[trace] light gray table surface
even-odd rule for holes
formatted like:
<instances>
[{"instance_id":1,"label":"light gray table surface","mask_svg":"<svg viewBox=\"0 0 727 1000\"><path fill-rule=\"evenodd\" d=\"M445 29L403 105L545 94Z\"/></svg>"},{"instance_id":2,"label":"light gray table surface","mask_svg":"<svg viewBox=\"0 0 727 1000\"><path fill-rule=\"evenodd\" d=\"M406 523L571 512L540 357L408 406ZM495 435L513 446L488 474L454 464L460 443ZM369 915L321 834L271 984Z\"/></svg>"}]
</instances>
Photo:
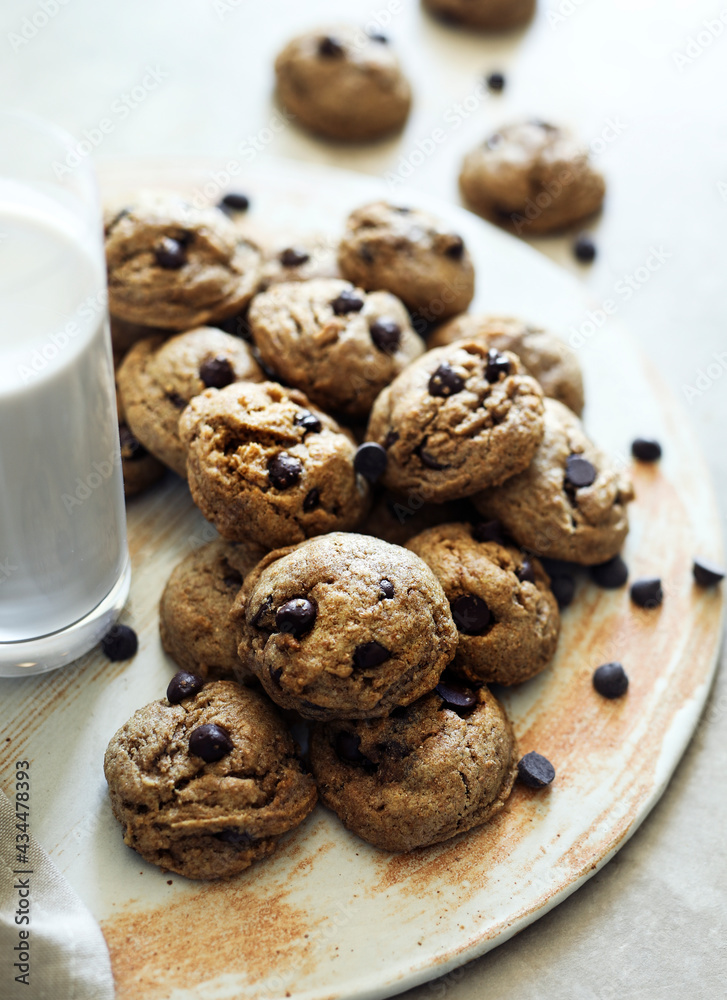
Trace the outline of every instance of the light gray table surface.
<instances>
[{"instance_id":1,"label":"light gray table surface","mask_svg":"<svg viewBox=\"0 0 727 1000\"><path fill-rule=\"evenodd\" d=\"M599 250L596 264L586 268L573 261L568 238L535 240L537 248L580 276L597 304L608 298L683 403L710 464L723 509L727 484L727 237L727 5L716 0L541 0L537 18L526 31L500 37L471 35L442 27L423 14L415 0L308 0L123 0L3 0L0 10L0 107L22 109L55 121L80 139L106 117L114 124L95 152L96 156L185 154L230 156L244 142L256 159L274 154L391 177L408 174L406 184L457 202L457 167L463 152L508 118L531 114L576 125L595 151L610 185L605 212L591 228ZM447 995L449 1000L497 997L652 1000L675 997L718 998L727 995L727 865L726 861L727 679L721 673L703 721L664 797L634 837L601 872L569 899L515 938L454 974L409 992L411 1000ZM415 107L402 137L363 148L335 147L310 138L290 125L277 132L270 71L275 52L296 29L342 20L380 23L396 42L415 88ZM488 96L479 85L484 72L504 70L508 84L502 96ZM429 156L411 155L437 128L445 135Z\"/></svg>"}]
</instances>

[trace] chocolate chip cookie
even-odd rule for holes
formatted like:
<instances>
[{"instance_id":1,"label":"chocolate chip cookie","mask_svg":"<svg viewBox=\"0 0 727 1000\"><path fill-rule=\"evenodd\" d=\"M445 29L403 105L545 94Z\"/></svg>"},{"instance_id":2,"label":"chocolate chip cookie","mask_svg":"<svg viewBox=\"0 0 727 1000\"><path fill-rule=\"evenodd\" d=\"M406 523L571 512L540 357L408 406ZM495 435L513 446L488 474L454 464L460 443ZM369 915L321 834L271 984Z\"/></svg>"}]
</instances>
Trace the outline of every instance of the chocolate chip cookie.
<instances>
[{"instance_id":1,"label":"chocolate chip cookie","mask_svg":"<svg viewBox=\"0 0 727 1000\"><path fill-rule=\"evenodd\" d=\"M538 120L532 120L503 127L465 157L460 175L460 189L469 207L491 221L520 234L548 233L561 230L582 220L600 209L605 193L605 180L592 164L587 150L570 131Z\"/></svg>"},{"instance_id":2,"label":"chocolate chip cookie","mask_svg":"<svg viewBox=\"0 0 727 1000\"><path fill-rule=\"evenodd\" d=\"M258 384L247 382L208 391L194 398L179 422L180 435L187 452L187 475L194 502L225 538L232 540L253 540L269 548L298 542L308 537L338 529L351 530L363 519L369 507L369 488L365 479L354 470L355 447L352 436L322 411L315 409L302 392L269 382Z\"/></svg>"},{"instance_id":3,"label":"chocolate chip cookie","mask_svg":"<svg viewBox=\"0 0 727 1000\"><path fill-rule=\"evenodd\" d=\"M406 546L421 557L435 572L446 594L459 635L457 653L453 669L474 683L495 682L506 685L519 683L542 671L550 662L556 650L560 626L558 606L550 588L548 575L536 558L522 553L514 546L495 541L489 527L460 523L450 523L426 530L410 540Z\"/></svg>"},{"instance_id":4,"label":"chocolate chip cookie","mask_svg":"<svg viewBox=\"0 0 727 1000\"><path fill-rule=\"evenodd\" d=\"M474 269L463 239L433 216L424 211L379 201L363 206L350 214L339 249L338 260L342 275L367 291L384 289L394 294L426 324L450 317L466 309L474 295Z\"/></svg>"},{"instance_id":5,"label":"chocolate chip cookie","mask_svg":"<svg viewBox=\"0 0 727 1000\"><path fill-rule=\"evenodd\" d=\"M411 89L388 38L379 32L368 34L356 26L340 25L303 34L290 41L277 57L275 67L279 100L296 121L317 134L337 140L359 142L377 139L400 130L408 116L411 103Z\"/></svg>"},{"instance_id":6,"label":"chocolate chip cookie","mask_svg":"<svg viewBox=\"0 0 727 1000\"><path fill-rule=\"evenodd\" d=\"M238 312L247 304L259 286L261 257L259 249L241 233L223 212L213 207L197 209L173 193L140 193L135 203L116 211L107 212L105 231L108 276L109 308L112 315L130 323L179 331L222 319Z\"/></svg>"},{"instance_id":7,"label":"chocolate chip cookie","mask_svg":"<svg viewBox=\"0 0 727 1000\"><path fill-rule=\"evenodd\" d=\"M263 361L287 383L303 390L315 404L350 416L367 416L375 397L406 365L424 351L421 340L413 331L405 308L399 300L387 292L366 293L343 279L322 279L300 283L280 284L255 297L249 312L249 324L253 339Z\"/></svg>"},{"instance_id":8,"label":"chocolate chip cookie","mask_svg":"<svg viewBox=\"0 0 727 1000\"><path fill-rule=\"evenodd\" d=\"M267 693L282 707L294 709L306 718L321 719L379 717L411 702L433 688L456 649L457 633L444 592L430 568L415 554L372 537L351 533L336 532L266 555L247 579L230 615L240 627L239 657L260 680Z\"/></svg>"},{"instance_id":9,"label":"chocolate chip cookie","mask_svg":"<svg viewBox=\"0 0 727 1000\"><path fill-rule=\"evenodd\" d=\"M472 499L484 518L498 518L517 543L540 556L588 565L604 563L620 552L628 532L627 503L635 497L627 469L618 466L589 440L579 419L566 407L555 400L545 399L545 436L529 467L499 487L487 490Z\"/></svg>"},{"instance_id":10,"label":"chocolate chip cookie","mask_svg":"<svg viewBox=\"0 0 727 1000\"><path fill-rule=\"evenodd\" d=\"M531 375L539 382L545 396L557 399L578 415L582 412L584 404L584 393L582 373L574 351L559 337L539 327L530 325L518 319L484 316L477 316L465 314L439 326L428 339L427 344L431 348L447 345L461 339L474 339L482 341L486 346L502 351L510 351L519 357L526 373Z\"/></svg>"},{"instance_id":11,"label":"chocolate chip cookie","mask_svg":"<svg viewBox=\"0 0 727 1000\"><path fill-rule=\"evenodd\" d=\"M117 386L116 398L124 492L127 498L142 492L163 477L166 471L166 466L149 453L133 434L128 426Z\"/></svg>"},{"instance_id":12,"label":"chocolate chip cookie","mask_svg":"<svg viewBox=\"0 0 727 1000\"><path fill-rule=\"evenodd\" d=\"M117 373L117 382L128 425L135 436L150 452L181 476L186 477L186 452L180 441L178 427L180 415L190 400L210 387L220 388L234 382L263 380L263 372L253 357L247 344L237 338L211 327L201 327L167 339L155 337L138 342L127 354Z\"/></svg>"},{"instance_id":13,"label":"chocolate chip cookie","mask_svg":"<svg viewBox=\"0 0 727 1000\"><path fill-rule=\"evenodd\" d=\"M424 7L437 17L449 23L486 31L497 31L508 30L523 26L531 20L536 6L536 0L423 0Z\"/></svg>"},{"instance_id":14,"label":"chocolate chip cookie","mask_svg":"<svg viewBox=\"0 0 727 1000\"><path fill-rule=\"evenodd\" d=\"M113 811L124 829L124 842L151 863L193 879L214 879L234 876L257 860L273 852L281 835L300 824L313 808L317 797L313 779L302 770L294 743L274 709L262 695L226 680L205 685L199 692L172 705L166 698L139 709L110 741L103 764Z\"/></svg>"},{"instance_id":15,"label":"chocolate chip cookie","mask_svg":"<svg viewBox=\"0 0 727 1000\"><path fill-rule=\"evenodd\" d=\"M160 604L160 631L162 646L181 668L204 679L229 677L239 680L250 673L243 668L237 654L237 635L229 620L229 613L246 577L265 553L265 548L249 541L237 543L215 540L192 552L175 567L163 592Z\"/></svg>"},{"instance_id":16,"label":"chocolate chip cookie","mask_svg":"<svg viewBox=\"0 0 727 1000\"><path fill-rule=\"evenodd\" d=\"M311 745L311 763L322 801L339 816L346 827L375 846L389 851L407 851L447 840L484 823L501 811L512 789L517 767L516 743L508 719L494 696L484 687L475 692L450 682L387 718L356 721L318 723L314 726Z\"/></svg>"},{"instance_id":17,"label":"chocolate chip cookie","mask_svg":"<svg viewBox=\"0 0 727 1000\"><path fill-rule=\"evenodd\" d=\"M439 502L470 496L488 485L499 484L528 466L543 436L543 395L537 382L523 373L521 363L514 354L490 349L473 340L464 340L430 351L413 363L379 394L371 413L367 437L387 450L388 460L382 483L397 494Z\"/></svg>"},{"instance_id":18,"label":"chocolate chip cookie","mask_svg":"<svg viewBox=\"0 0 727 1000\"><path fill-rule=\"evenodd\" d=\"M326 236L310 237L303 238L297 237L278 242L264 252L261 275L261 290L265 290L271 286L283 283L308 281L321 278L339 278L340 274L337 262L336 241Z\"/></svg>"}]
</instances>

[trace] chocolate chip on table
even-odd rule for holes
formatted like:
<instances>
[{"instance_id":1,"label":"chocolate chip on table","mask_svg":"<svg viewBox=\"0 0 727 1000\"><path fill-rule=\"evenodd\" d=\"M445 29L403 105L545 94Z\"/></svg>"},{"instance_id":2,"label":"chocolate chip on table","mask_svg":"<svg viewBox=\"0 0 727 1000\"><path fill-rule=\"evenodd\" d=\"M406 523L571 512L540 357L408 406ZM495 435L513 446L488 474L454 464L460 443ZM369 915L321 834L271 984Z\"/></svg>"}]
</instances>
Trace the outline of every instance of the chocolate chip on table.
<instances>
[{"instance_id":1,"label":"chocolate chip on table","mask_svg":"<svg viewBox=\"0 0 727 1000\"><path fill-rule=\"evenodd\" d=\"M555 778L555 769L548 759L542 755L533 751L522 757L517 766L519 780L528 787L537 788L543 788L550 784Z\"/></svg>"},{"instance_id":2,"label":"chocolate chip on table","mask_svg":"<svg viewBox=\"0 0 727 1000\"><path fill-rule=\"evenodd\" d=\"M589 461L578 454L571 454L566 461L565 474L566 481L576 489L589 486L595 481L597 474L595 467Z\"/></svg>"},{"instance_id":3,"label":"chocolate chip on table","mask_svg":"<svg viewBox=\"0 0 727 1000\"><path fill-rule=\"evenodd\" d=\"M127 625L117 624L110 629L101 641L101 648L110 661L123 661L131 658L136 654L138 647L138 638L136 632Z\"/></svg>"},{"instance_id":4,"label":"chocolate chip on table","mask_svg":"<svg viewBox=\"0 0 727 1000\"><path fill-rule=\"evenodd\" d=\"M235 211L247 211L250 205L250 201L248 196L242 193L236 192L229 192L220 200L219 207L229 208Z\"/></svg>"},{"instance_id":5,"label":"chocolate chip on table","mask_svg":"<svg viewBox=\"0 0 727 1000\"><path fill-rule=\"evenodd\" d=\"M310 255L304 250L299 248L291 247L283 250L279 256L280 263L287 268L291 268L300 266L304 264L310 259Z\"/></svg>"},{"instance_id":6,"label":"chocolate chip on table","mask_svg":"<svg viewBox=\"0 0 727 1000\"><path fill-rule=\"evenodd\" d=\"M320 41L318 47L318 51L320 55L328 58L333 57L341 57L344 53L344 47L338 40L331 36L325 36Z\"/></svg>"},{"instance_id":7,"label":"chocolate chip on table","mask_svg":"<svg viewBox=\"0 0 727 1000\"><path fill-rule=\"evenodd\" d=\"M612 699L620 697L626 693L629 683L628 678L621 664L617 662L611 662L598 666L593 675L593 686L598 693L607 698Z\"/></svg>"},{"instance_id":8,"label":"chocolate chip on table","mask_svg":"<svg viewBox=\"0 0 727 1000\"><path fill-rule=\"evenodd\" d=\"M447 705L455 709L468 709L473 707L477 702L477 698L475 694L471 689L455 679L447 676L441 678L434 690Z\"/></svg>"},{"instance_id":9,"label":"chocolate chip on table","mask_svg":"<svg viewBox=\"0 0 727 1000\"><path fill-rule=\"evenodd\" d=\"M285 490L296 484L300 477L303 467L300 461L286 452L280 452L268 461L268 475L272 484L276 489Z\"/></svg>"},{"instance_id":10,"label":"chocolate chip on table","mask_svg":"<svg viewBox=\"0 0 727 1000\"><path fill-rule=\"evenodd\" d=\"M725 577L725 569L713 562L696 556L693 563L693 575L697 584L703 587L710 587L719 584Z\"/></svg>"},{"instance_id":11,"label":"chocolate chip on table","mask_svg":"<svg viewBox=\"0 0 727 1000\"><path fill-rule=\"evenodd\" d=\"M314 600L303 597L295 597L286 601L278 607L275 617L276 625L279 631L292 635L296 638L300 638L313 628L317 615L317 606Z\"/></svg>"},{"instance_id":12,"label":"chocolate chip on table","mask_svg":"<svg viewBox=\"0 0 727 1000\"><path fill-rule=\"evenodd\" d=\"M303 510L307 513L317 508L320 503L320 491L316 488L312 488L306 495L303 502Z\"/></svg>"},{"instance_id":13,"label":"chocolate chip on table","mask_svg":"<svg viewBox=\"0 0 727 1000\"><path fill-rule=\"evenodd\" d=\"M454 235L449 238L449 242L444 252L446 256L452 259L457 260L461 259L464 254L465 247L463 239L458 235Z\"/></svg>"},{"instance_id":14,"label":"chocolate chip on table","mask_svg":"<svg viewBox=\"0 0 727 1000\"><path fill-rule=\"evenodd\" d=\"M647 462L654 462L660 459L662 455L662 449L660 443L654 439L637 438L632 443L631 447L632 455L640 461Z\"/></svg>"},{"instance_id":15,"label":"chocolate chip on table","mask_svg":"<svg viewBox=\"0 0 727 1000\"><path fill-rule=\"evenodd\" d=\"M592 263L597 254L596 247L591 237L588 234L584 233L578 236L573 244L573 252L577 260L582 263Z\"/></svg>"},{"instance_id":16,"label":"chocolate chip on table","mask_svg":"<svg viewBox=\"0 0 727 1000\"><path fill-rule=\"evenodd\" d=\"M356 647L353 658L355 666L360 669L370 669L379 666L391 658L391 652L385 647L376 641L372 641L360 645Z\"/></svg>"},{"instance_id":17,"label":"chocolate chip on table","mask_svg":"<svg viewBox=\"0 0 727 1000\"><path fill-rule=\"evenodd\" d=\"M505 86L505 76L500 72L491 72L486 78L486 82L489 90L498 93L502 92Z\"/></svg>"},{"instance_id":18,"label":"chocolate chip on table","mask_svg":"<svg viewBox=\"0 0 727 1000\"><path fill-rule=\"evenodd\" d=\"M429 394L436 397L448 397L457 394L463 390L465 384L463 379L452 367L446 360L436 370L430 378L428 385Z\"/></svg>"},{"instance_id":19,"label":"chocolate chip on table","mask_svg":"<svg viewBox=\"0 0 727 1000\"><path fill-rule=\"evenodd\" d=\"M385 599L392 599L395 595L395 589L393 584L389 579L384 578L380 580L379 585L380 590L379 597L380 600Z\"/></svg>"},{"instance_id":20,"label":"chocolate chip on table","mask_svg":"<svg viewBox=\"0 0 727 1000\"><path fill-rule=\"evenodd\" d=\"M571 604L575 593L575 579L573 575L571 563L553 559L543 558L542 563L550 580L550 586L559 608L562 610Z\"/></svg>"},{"instance_id":21,"label":"chocolate chip on table","mask_svg":"<svg viewBox=\"0 0 727 1000\"><path fill-rule=\"evenodd\" d=\"M123 423L119 425L119 435L122 458L124 461L131 462L139 460L148 454L147 450L140 443L130 430L127 425Z\"/></svg>"},{"instance_id":22,"label":"chocolate chip on table","mask_svg":"<svg viewBox=\"0 0 727 1000\"><path fill-rule=\"evenodd\" d=\"M614 589L622 587L626 583L628 576L628 567L620 555L616 555L611 559L604 563L596 565L590 567L590 576L594 583L605 589Z\"/></svg>"},{"instance_id":23,"label":"chocolate chip on table","mask_svg":"<svg viewBox=\"0 0 727 1000\"><path fill-rule=\"evenodd\" d=\"M315 414L308 410L301 410L296 415L294 419L294 424L302 428L308 433L320 433L322 426L320 419Z\"/></svg>"},{"instance_id":24,"label":"chocolate chip on table","mask_svg":"<svg viewBox=\"0 0 727 1000\"><path fill-rule=\"evenodd\" d=\"M233 743L228 733L223 727L213 723L208 723L195 728L191 733L189 739L189 749L190 753L201 758L208 763L216 762L231 752L233 748Z\"/></svg>"},{"instance_id":25,"label":"chocolate chip on table","mask_svg":"<svg viewBox=\"0 0 727 1000\"><path fill-rule=\"evenodd\" d=\"M505 530L499 520L492 520L488 521L480 521L474 524L472 531L472 535L475 540L479 542L494 542L501 545L506 545Z\"/></svg>"},{"instance_id":26,"label":"chocolate chip on table","mask_svg":"<svg viewBox=\"0 0 727 1000\"><path fill-rule=\"evenodd\" d=\"M459 631L467 635L479 635L484 633L490 625L492 616L489 608L483 599L473 594L466 594L458 598L450 605L453 618Z\"/></svg>"},{"instance_id":27,"label":"chocolate chip on table","mask_svg":"<svg viewBox=\"0 0 727 1000\"><path fill-rule=\"evenodd\" d=\"M202 678L186 671L180 670L174 676L167 687L166 696L170 704L177 704L186 698L194 695L200 691L205 684Z\"/></svg>"},{"instance_id":28,"label":"chocolate chip on table","mask_svg":"<svg viewBox=\"0 0 727 1000\"><path fill-rule=\"evenodd\" d=\"M243 582L242 574L236 570L232 569L223 579L223 584L229 588L237 587L238 588L242 586Z\"/></svg>"},{"instance_id":29,"label":"chocolate chip on table","mask_svg":"<svg viewBox=\"0 0 727 1000\"><path fill-rule=\"evenodd\" d=\"M368 762L367 758L360 752L360 736L346 731L342 731L336 734L335 741L335 750L338 757L347 762L360 764Z\"/></svg>"},{"instance_id":30,"label":"chocolate chip on table","mask_svg":"<svg viewBox=\"0 0 727 1000\"><path fill-rule=\"evenodd\" d=\"M223 356L217 356L207 360L200 366L199 372L200 378L207 388L216 388L220 389L234 382L236 377L234 369L229 359Z\"/></svg>"},{"instance_id":31,"label":"chocolate chip on table","mask_svg":"<svg viewBox=\"0 0 727 1000\"><path fill-rule=\"evenodd\" d=\"M394 354L399 347L401 339L401 329L398 323L393 320L386 318L382 318L374 321L370 326L369 330L372 341L378 349L387 354Z\"/></svg>"},{"instance_id":32,"label":"chocolate chip on table","mask_svg":"<svg viewBox=\"0 0 727 1000\"><path fill-rule=\"evenodd\" d=\"M535 584L536 580L534 569L532 564L528 558L524 558L522 564L516 571L516 575L520 582L529 582Z\"/></svg>"},{"instance_id":33,"label":"chocolate chip on table","mask_svg":"<svg viewBox=\"0 0 727 1000\"><path fill-rule=\"evenodd\" d=\"M493 348L488 351L487 363L485 371L485 375L488 382L493 383L498 381L501 375L507 376L511 370L511 364L509 360L505 355Z\"/></svg>"},{"instance_id":34,"label":"chocolate chip on table","mask_svg":"<svg viewBox=\"0 0 727 1000\"><path fill-rule=\"evenodd\" d=\"M385 472L388 460L387 452L382 446L374 442L365 442L357 448L354 460L354 469L371 483L375 483Z\"/></svg>"},{"instance_id":35,"label":"chocolate chip on table","mask_svg":"<svg viewBox=\"0 0 727 1000\"><path fill-rule=\"evenodd\" d=\"M652 609L658 607L663 602L663 592L660 578L641 578L632 584L630 590L630 596L632 601L639 606L648 609Z\"/></svg>"},{"instance_id":36,"label":"chocolate chip on table","mask_svg":"<svg viewBox=\"0 0 727 1000\"><path fill-rule=\"evenodd\" d=\"M364 301L351 290L345 288L330 304L333 310L336 315L344 315L354 312L359 312L363 309Z\"/></svg>"},{"instance_id":37,"label":"chocolate chip on table","mask_svg":"<svg viewBox=\"0 0 727 1000\"><path fill-rule=\"evenodd\" d=\"M157 264L162 268L172 270L179 269L185 265L187 261L187 257L185 247L181 241L168 237L163 237L159 244L155 249L154 253Z\"/></svg>"}]
</instances>

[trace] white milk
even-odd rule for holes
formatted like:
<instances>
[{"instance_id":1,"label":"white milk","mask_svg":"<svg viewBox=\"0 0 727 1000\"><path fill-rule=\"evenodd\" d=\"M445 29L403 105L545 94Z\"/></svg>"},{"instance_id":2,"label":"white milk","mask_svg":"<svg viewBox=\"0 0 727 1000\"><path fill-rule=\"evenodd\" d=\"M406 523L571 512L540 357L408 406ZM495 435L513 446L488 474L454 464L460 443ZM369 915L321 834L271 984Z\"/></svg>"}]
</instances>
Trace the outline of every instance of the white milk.
<instances>
[{"instance_id":1,"label":"white milk","mask_svg":"<svg viewBox=\"0 0 727 1000\"><path fill-rule=\"evenodd\" d=\"M0 180L0 644L48 635L81 620L100 604L118 581L126 563L125 518L110 343L106 327L105 287L101 253L97 245L88 250L88 235L59 203L15 182Z\"/></svg>"}]
</instances>

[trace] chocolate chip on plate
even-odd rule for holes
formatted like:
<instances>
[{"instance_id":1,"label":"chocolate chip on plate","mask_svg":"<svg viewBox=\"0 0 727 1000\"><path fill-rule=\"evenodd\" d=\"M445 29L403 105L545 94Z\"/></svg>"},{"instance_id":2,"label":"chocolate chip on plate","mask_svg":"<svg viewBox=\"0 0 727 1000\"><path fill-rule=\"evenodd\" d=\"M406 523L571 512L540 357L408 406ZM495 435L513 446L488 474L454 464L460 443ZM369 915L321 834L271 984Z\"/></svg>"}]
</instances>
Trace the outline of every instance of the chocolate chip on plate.
<instances>
[{"instance_id":1,"label":"chocolate chip on plate","mask_svg":"<svg viewBox=\"0 0 727 1000\"><path fill-rule=\"evenodd\" d=\"M228 733L223 727L213 723L208 723L195 728L191 733L189 739L189 747L190 753L201 758L206 762L210 763L218 761L231 752L233 748L233 743Z\"/></svg>"},{"instance_id":2,"label":"chocolate chip on plate","mask_svg":"<svg viewBox=\"0 0 727 1000\"><path fill-rule=\"evenodd\" d=\"M395 595L395 589L393 584L389 579L384 578L380 580L379 585L380 590L379 597L380 600L385 599L392 599Z\"/></svg>"},{"instance_id":3,"label":"chocolate chip on plate","mask_svg":"<svg viewBox=\"0 0 727 1000\"><path fill-rule=\"evenodd\" d=\"M502 92L505 86L505 77L503 73L499 72L491 72L486 78L486 82L489 90L496 93Z\"/></svg>"},{"instance_id":4,"label":"chocolate chip on plate","mask_svg":"<svg viewBox=\"0 0 727 1000\"><path fill-rule=\"evenodd\" d=\"M639 606L648 609L652 609L658 607L663 602L663 592L660 578L642 578L637 580L631 585L630 592L630 596L632 601Z\"/></svg>"},{"instance_id":5,"label":"chocolate chip on plate","mask_svg":"<svg viewBox=\"0 0 727 1000\"><path fill-rule=\"evenodd\" d=\"M330 304L333 310L336 315L344 315L354 312L359 312L363 309L364 301L351 290L345 288Z\"/></svg>"},{"instance_id":6,"label":"chocolate chip on plate","mask_svg":"<svg viewBox=\"0 0 727 1000\"><path fill-rule=\"evenodd\" d=\"M436 397L448 397L456 394L462 391L465 383L461 376L455 371L449 363L444 361L436 370L430 378L428 385L429 394Z\"/></svg>"},{"instance_id":7,"label":"chocolate chip on plate","mask_svg":"<svg viewBox=\"0 0 727 1000\"><path fill-rule=\"evenodd\" d=\"M615 699L625 694L629 683L628 678L621 664L617 662L611 662L598 666L593 675L593 685L596 691L603 696L610 699Z\"/></svg>"},{"instance_id":8,"label":"chocolate chip on plate","mask_svg":"<svg viewBox=\"0 0 727 1000\"><path fill-rule=\"evenodd\" d=\"M333 57L341 57L344 53L344 47L338 40L331 36L324 36L320 41L318 47L318 51L320 55L328 58Z\"/></svg>"},{"instance_id":9,"label":"chocolate chip on plate","mask_svg":"<svg viewBox=\"0 0 727 1000\"><path fill-rule=\"evenodd\" d=\"M583 233L577 237L573 245L573 252L577 260L582 263L592 263L597 255L596 246L589 234Z\"/></svg>"},{"instance_id":10,"label":"chocolate chip on plate","mask_svg":"<svg viewBox=\"0 0 727 1000\"><path fill-rule=\"evenodd\" d=\"M385 647L376 641L372 641L360 645L356 647L353 658L355 666L360 669L369 669L379 666L391 658L391 652Z\"/></svg>"},{"instance_id":11,"label":"chocolate chip on plate","mask_svg":"<svg viewBox=\"0 0 727 1000\"><path fill-rule=\"evenodd\" d=\"M493 348L488 351L487 363L485 371L485 375L488 382L493 383L498 381L501 375L507 376L511 370L511 364L508 358L504 354Z\"/></svg>"},{"instance_id":12,"label":"chocolate chip on plate","mask_svg":"<svg viewBox=\"0 0 727 1000\"><path fill-rule=\"evenodd\" d=\"M594 583L605 589L614 589L622 587L626 583L628 576L628 568L621 555L617 555L606 562L596 565L590 567L590 576Z\"/></svg>"},{"instance_id":13,"label":"chocolate chip on plate","mask_svg":"<svg viewBox=\"0 0 727 1000\"><path fill-rule=\"evenodd\" d=\"M451 610L454 621L459 631L467 635L479 635L485 632L490 625L492 616L489 608L483 599L473 594L466 594L456 599L451 605Z\"/></svg>"},{"instance_id":14,"label":"chocolate chip on plate","mask_svg":"<svg viewBox=\"0 0 727 1000\"><path fill-rule=\"evenodd\" d=\"M154 253L157 264L162 268L172 270L179 269L185 265L187 261L186 251L183 243L178 240L168 237L163 237L159 244L155 249Z\"/></svg>"},{"instance_id":15,"label":"chocolate chip on plate","mask_svg":"<svg viewBox=\"0 0 727 1000\"><path fill-rule=\"evenodd\" d=\"M662 455L662 449L660 443L654 439L637 438L632 443L631 447L632 455L641 462L654 462L660 459Z\"/></svg>"},{"instance_id":16,"label":"chocolate chip on plate","mask_svg":"<svg viewBox=\"0 0 727 1000\"><path fill-rule=\"evenodd\" d=\"M303 265L310 259L310 255L303 249L294 247L290 247L283 250L279 255L279 260L283 267L290 268L297 267Z\"/></svg>"},{"instance_id":17,"label":"chocolate chip on plate","mask_svg":"<svg viewBox=\"0 0 727 1000\"><path fill-rule=\"evenodd\" d=\"M468 709L473 707L477 702L477 698L474 692L470 688L458 681L449 677L440 678L439 683L435 686L435 691L447 705L455 709Z\"/></svg>"},{"instance_id":18,"label":"chocolate chip on plate","mask_svg":"<svg viewBox=\"0 0 727 1000\"><path fill-rule=\"evenodd\" d=\"M194 695L200 691L204 685L203 678L183 670L179 670L174 676L167 687L166 696L170 704L177 704L186 698Z\"/></svg>"},{"instance_id":19,"label":"chocolate chip on plate","mask_svg":"<svg viewBox=\"0 0 727 1000\"><path fill-rule=\"evenodd\" d=\"M399 347L401 338L401 329L398 323L391 319L385 318L381 318L373 322L370 326L369 330L372 341L378 349L387 354L394 354Z\"/></svg>"},{"instance_id":20,"label":"chocolate chip on plate","mask_svg":"<svg viewBox=\"0 0 727 1000\"><path fill-rule=\"evenodd\" d=\"M229 192L220 200L219 207L229 208L235 211L247 211L250 205L250 201L248 196L239 192Z\"/></svg>"},{"instance_id":21,"label":"chocolate chip on plate","mask_svg":"<svg viewBox=\"0 0 727 1000\"><path fill-rule=\"evenodd\" d=\"M200 378L206 387L211 388L222 388L230 384L235 381L235 373L232 365L229 359L223 356L217 356L207 360L200 366L199 372Z\"/></svg>"},{"instance_id":22,"label":"chocolate chip on plate","mask_svg":"<svg viewBox=\"0 0 727 1000\"><path fill-rule=\"evenodd\" d=\"M110 661L123 661L131 658L136 654L138 647L138 638L136 633L131 627L121 624L117 624L110 629L101 641L101 648Z\"/></svg>"},{"instance_id":23,"label":"chocolate chip on plate","mask_svg":"<svg viewBox=\"0 0 727 1000\"><path fill-rule=\"evenodd\" d=\"M320 419L315 414L308 410L301 410L296 415L294 419L294 424L302 428L308 433L320 433L322 426Z\"/></svg>"},{"instance_id":24,"label":"chocolate chip on plate","mask_svg":"<svg viewBox=\"0 0 727 1000\"><path fill-rule=\"evenodd\" d=\"M699 557L695 557L693 564L693 575L696 583L703 587L710 587L719 584L725 577L725 569L717 564L709 560Z\"/></svg>"},{"instance_id":25,"label":"chocolate chip on plate","mask_svg":"<svg viewBox=\"0 0 727 1000\"><path fill-rule=\"evenodd\" d=\"M285 490L296 484L300 477L303 467L301 461L285 452L280 452L268 461L268 475L272 484L276 489Z\"/></svg>"},{"instance_id":26,"label":"chocolate chip on plate","mask_svg":"<svg viewBox=\"0 0 727 1000\"><path fill-rule=\"evenodd\" d=\"M530 560L526 556L521 565L516 571L516 575L520 582L529 582L535 584L536 580L534 569Z\"/></svg>"},{"instance_id":27,"label":"chocolate chip on plate","mask_svg":"<svg viewBox=\"0 0 727 1000\"><path fill-rule=\"evenodd\" d=\"M365 477L369 482L374 483L382 476L386 469L388 458L386 450L376 442L365 442L357 448L353 463L355 471Z\"/></svg>"},{"instance_id":28,"label":"chocolate chip on plate","mask_svg":"<svg viewBox=\"0 0 727 1000\"><path fill-rule=\"evenodd\" d=\"M519 780L528 787L541 788L550 784L555 779L555 769L548 759L542 755L534 751L527 754L517 764Z\"/></svg>"},{"instance_id":29,"label":"chocolate chip on plate","mask_svg":"<svg viewBox=\"0 0 727 1000\"><path fill-rule=\"evenodd\" d=\"M580 488L590 486L595 481L597 474L595 467L589 461L578 454L572 454L566 459L565 477L568 483L575 488Z\"/></svg>"},{"instance_id":30,"label":"chocolate chip on plate","mask_svg":"<svg viewBox=\"0 0 727 1000\"><path fill-rule=\"evenodd\" d=\"M314 625L317 615L317 605L313 600L302 597L294 597L284 602L277 609L275 619L278 630L285 633L292 634L295 638L299 638L309 631Z\"/></svg>"}]
</instances>

